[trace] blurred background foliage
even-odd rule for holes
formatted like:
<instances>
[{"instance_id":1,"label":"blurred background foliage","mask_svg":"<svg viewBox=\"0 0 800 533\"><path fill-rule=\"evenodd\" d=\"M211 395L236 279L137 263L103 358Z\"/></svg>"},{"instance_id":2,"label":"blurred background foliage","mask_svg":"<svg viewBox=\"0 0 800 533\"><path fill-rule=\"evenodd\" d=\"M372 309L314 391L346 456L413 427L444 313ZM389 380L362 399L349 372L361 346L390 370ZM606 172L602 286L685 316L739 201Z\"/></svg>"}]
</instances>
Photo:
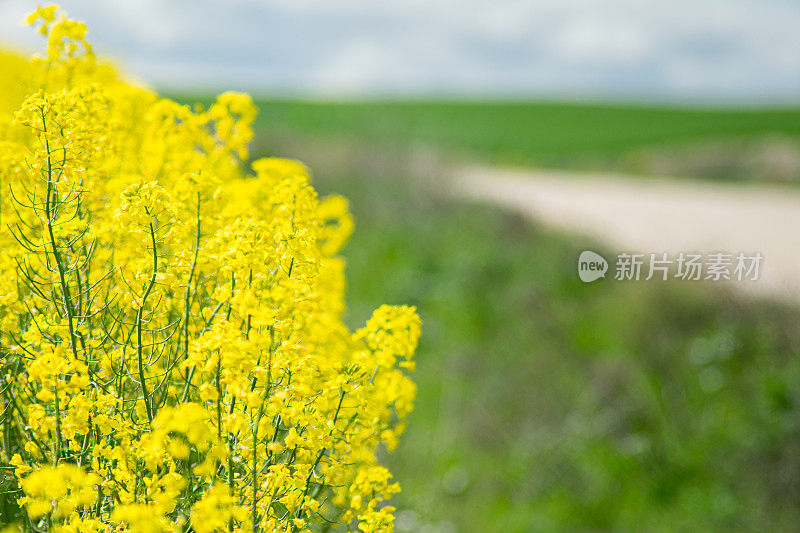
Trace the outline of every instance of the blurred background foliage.
<instances>
[{"instance_id":1,"label":"blurred background foliage","mask_svg":"<svg viewBox=\"0 0 800 533\"><path fill-rule=\"evenodd\" d=\"M574 272L577 255L586 248L608 253L597 243L549 229L498 209L457 200L443 192L435 171L440 154L479 161L576 162L587 169L630 165L634 154L696 144L752 147L767 138L793 143L800 132L798 110L745 112L565 106L478 106L471 110L463 104L335 104L262 101L253 156L283 155L308 161L321 194L337 192L350 198L357 229L345 253L348 260L348 322L356 328L380 302L417 304L425 324L418 360L419 400L399 449L387 458L404 490L397 498L399 531L790 531L800 524L800 342L798 309L732 294L724 287L700 283L581 283ZM718 179L737 179L737 173L720 168ZM430 174L419 180L419 157Z\"/></svg>"},{"instance_id":2,"label":"blurred background foliage","mask_svg":"<svg viewBox=\"0 0 800 533\"><path fill-rule=\"evenodd\" d=\"M343 191L351 197L359 228L349 249L350 319L357 325L380 298L411 302L420 307L426 328L418 365L419 400L401 447L389 460L405 489L398 501L405 530L509 531L666 531L791 530L798 524L800 368L796 311L736 299L724 292L683 284L582 284L573 273L577 252L593 244L558 234L491 208L434 201L366 179L328 182L319 178L322 189Z\"/></svg>"}]
</instances>

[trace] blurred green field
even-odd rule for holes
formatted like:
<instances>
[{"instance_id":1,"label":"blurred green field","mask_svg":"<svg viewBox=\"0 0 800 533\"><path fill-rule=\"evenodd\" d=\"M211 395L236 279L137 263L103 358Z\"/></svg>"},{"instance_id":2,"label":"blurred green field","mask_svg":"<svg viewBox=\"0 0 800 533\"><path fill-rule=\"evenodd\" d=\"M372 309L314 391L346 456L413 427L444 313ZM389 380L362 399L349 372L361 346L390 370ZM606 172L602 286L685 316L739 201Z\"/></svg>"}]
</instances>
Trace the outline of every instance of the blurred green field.
<instances>
[{"instance_id":1,"label":"blurred green field","mask_svg":"<svg viewBox=\"0 0 800 533\"><path fill-rule=\"evenodd\" d=\"M398 451L385 455L404 490L396 499L399 532L542 531L800 531L800 311L735 297L717 286L681 283L581 283L574 272L577 255L586 248L604 252L598 244L543 228L501 210L449 200L404 178L402 167L382 160L345 171L325 164L330 138L356 143L356 154L374 154L376 146L422 142L488 159L532 161L592 152L612 158L642 143L698 137L800 133L798 112L698 112L609 107L485 106L479 114L457 103L433 110L428 104L311 104L295 102L262 102L254 154L297 157L310 161L318 190L348 195L356 218L356 232L348 248L348 323L357 328L381 302L417 304L424 320L417 372L418 402Z\"/></svg>"},{"instance_id":2,"label":"blurred green field","mask_svg":"<svg viewBox=\"0 0 800 533\"><path fill-rule=\"evenodd\" d=\"M786 180L800 177L800 108L724 109L612 104L538 103L427 102L423 101L334 103L282 100L258 100L260 111L258 127L276 137L300 135L317 139L363 143L380 148L406 148L411 145L432 147L458 159L476 159L494 163L593 169L610 169L641 173L675 173L717 178L749 178L762 172L751 160L785 159L785 145L789 143L789 157L794 166L788 173L781 169L764 178ZM675 157L686 161L686 165L675 167Z\"/></svg>"},{"instance_id":3,"label":"blurred green field","mask_svg":"<svg viewBox=\"0 0 800 533\"><path fill-rule=\"evenodd\" d=\"M418 360L419 400L399 449L388 458L404 490L397 499L399 531L793 531L800 525L800 334L797 311L738 299L708 286L653 283L580 283L574 271L578 252L593 244L542 228L492 208L447 202L410 190L399 181L347 177L331 178L321 174L318 188L350 196L358 227L345 253L349 261L348 320L355 328L382 302L417 304L425 324Z\"/></svg>"}]
</instances>

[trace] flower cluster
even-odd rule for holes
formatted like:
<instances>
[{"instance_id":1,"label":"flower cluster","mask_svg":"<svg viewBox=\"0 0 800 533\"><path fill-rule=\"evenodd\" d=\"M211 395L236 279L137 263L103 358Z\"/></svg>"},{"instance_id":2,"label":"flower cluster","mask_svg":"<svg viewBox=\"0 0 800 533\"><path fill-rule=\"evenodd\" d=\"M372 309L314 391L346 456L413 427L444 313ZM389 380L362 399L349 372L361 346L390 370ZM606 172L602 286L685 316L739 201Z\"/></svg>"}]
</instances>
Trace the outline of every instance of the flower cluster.
<instances>
[{"instance_id":1,"label":"flower cluster","mask_svg":"<svg viewBox=\"0 0 800 533\"><path fill-rule=\"evenodd\" d=\"M27 20L47 38L47 54L29 61L1 53L0 141L0 372L0 426L5 493L0 520L27 531L95 532L228 531L292 532L326 530L392 531L392 508L385 503L400 488L376 458L378 448L394 449L415 395L412 358L420 333L420 322L413 308L384 306L355 334L344 325L344 262L338 255L354 226L342 197L318 198L306 170L299 162L270 158L245 165L256 109L247 94L224 93L208 108L189 108L125 81L111 66L97 61L86 39L86 27L51 6L37 9Z\"/></svg>"}]
</instances>

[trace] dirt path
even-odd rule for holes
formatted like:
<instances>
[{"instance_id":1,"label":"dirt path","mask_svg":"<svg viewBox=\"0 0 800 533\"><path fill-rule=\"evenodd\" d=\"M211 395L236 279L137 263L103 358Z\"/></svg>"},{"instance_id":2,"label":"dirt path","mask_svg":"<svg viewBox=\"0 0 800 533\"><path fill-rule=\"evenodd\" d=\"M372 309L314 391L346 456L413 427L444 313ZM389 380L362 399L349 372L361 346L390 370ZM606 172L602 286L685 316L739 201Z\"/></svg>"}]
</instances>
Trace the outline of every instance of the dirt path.
<instances>
[{"instance_id":1,"label":"dirt path","mask_svg":"<svg viewBox=\"0 0 800 533\"><path fill-rule=\"evenodd\" d=\"M502 205L554 226L588 235L606 244L612 253L627 252L661 253L697 252L760 253L764 256L758 281L729 282L739 288L760 295L798 303L800 297L800 190L764 185L702 183L690 180L638 178L618 175L584 174L537 170L520 170L477 167L462 167L455 171L456 189L460 194ZM615 257L607 257L610 264L608 278L613 277Z\"/></svg>"}]
</instances>

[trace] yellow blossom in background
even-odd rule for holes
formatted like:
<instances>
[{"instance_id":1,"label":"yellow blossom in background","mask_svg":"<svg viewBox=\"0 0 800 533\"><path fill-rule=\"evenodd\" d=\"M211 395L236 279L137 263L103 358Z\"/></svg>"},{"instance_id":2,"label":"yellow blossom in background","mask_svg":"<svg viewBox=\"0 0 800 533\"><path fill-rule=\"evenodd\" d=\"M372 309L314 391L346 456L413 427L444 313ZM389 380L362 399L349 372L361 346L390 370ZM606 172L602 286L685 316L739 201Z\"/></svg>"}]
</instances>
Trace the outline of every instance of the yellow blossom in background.
<instances>
[{"instance_id":1,"label":"yellow blossom in background","mask_svg":"<svg viewBox=\"0 0 800 533\"><path fill-rule=\"evenodd\" d=\"M331 530L392 531L393 508L385 504L400 488L375 456L380 445L393 450L414 402L415 386L408 376L420 333L420 321L413 307L381 306L363 328L352 334L343 323L345 284L343 259L337 255L354 229L344 197L318 198L306 168L299 162L266 157L245 166L256 110L248 95L226 92L207 108L189 108L125 81L112 66L95 59L84 24L68 18L57 6L39 7L27 20L47 39L46 54L31 60L0 53L0 121L0 250L0 362L2 366L2 464L11 482L6 508L18 507L14 515L0 518L23 531L95 532L250 531L285 532Z\"/></svg>"}]
</instances>

